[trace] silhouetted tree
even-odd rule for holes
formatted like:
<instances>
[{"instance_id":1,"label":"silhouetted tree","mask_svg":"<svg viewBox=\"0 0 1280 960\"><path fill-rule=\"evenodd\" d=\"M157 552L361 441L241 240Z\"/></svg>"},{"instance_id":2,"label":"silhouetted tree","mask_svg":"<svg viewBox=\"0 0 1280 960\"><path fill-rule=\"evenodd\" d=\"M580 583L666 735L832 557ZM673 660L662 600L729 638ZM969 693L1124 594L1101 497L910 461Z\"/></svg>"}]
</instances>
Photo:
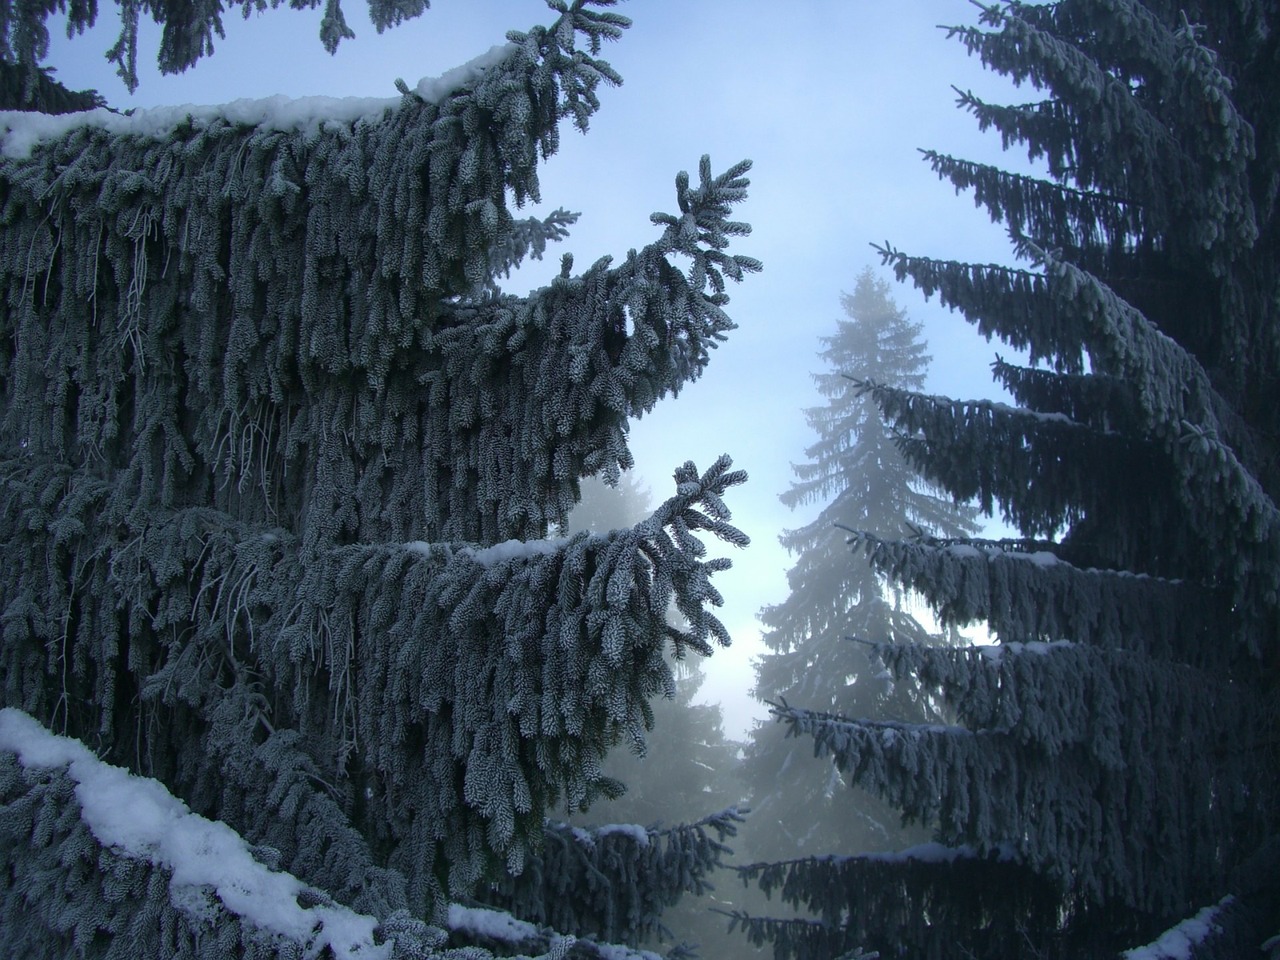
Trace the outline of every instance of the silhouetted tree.
<instances>
[{"instance_id":1,"label":"silhouetted tree","mask_svg":"<svg viewBox=\"0 0 1280 960\"><path fill-rule=\"evenodd\" d=\"M789 707L778 713L858 786L872 790L935 832L936 845L906 853L761 869L761 881L822 914L812 925L750 926L788 956L829 957L858 946L924 957L1108 957L1258 957L1280 918L1280 740L1277 715L1280 650L1280 403L1280 248L1276 213L1280 179L1280 20L1274 2L1063 1L982 6L979 24L951 31L989 67L1035 89L1037 100L1003 107L962 92L960 105L1048 168L1044 179L928 152L928 163L1008 226L1022 267L977 266L882 251L897 275L1030 356L1027 367L998 360L993 370L1019 406L935 397L885 384L863 383L900 435L900 448L931 482L1004 518L1023 538L1005 541L858 534L856 546L876 570L925 595L944 624L986 621L999 646L963 648L886 641L877 651L891 675L920 680L956 712L952 725L906 724Z\"/></svg>"}]
</instances>

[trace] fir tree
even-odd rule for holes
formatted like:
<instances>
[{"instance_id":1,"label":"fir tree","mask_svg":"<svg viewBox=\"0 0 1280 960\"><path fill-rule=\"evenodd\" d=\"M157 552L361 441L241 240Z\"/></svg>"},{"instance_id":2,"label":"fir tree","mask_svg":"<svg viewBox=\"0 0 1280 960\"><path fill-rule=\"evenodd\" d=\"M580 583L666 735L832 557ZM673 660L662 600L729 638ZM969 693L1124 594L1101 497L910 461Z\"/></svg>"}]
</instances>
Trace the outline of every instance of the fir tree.
<instances>
[{"instance_id":1,"label":"fir tree","mask_svg":"<svg viewBox=\"0 0 1280 960\"><path fill-rule=\"evenodd\" d=\"M494 273L563 233L567 215L517 223L509 206L538 196L537 160L554 152L562 118L585 130L601 83L619 81L599 51L628 21L583 0L469 65L376 107L249 108L5 118L0 147L0 491L0 858L0 928L12 956L431 956L461 944L574 956L601 955L591 938L637 943L681 890L694 889L718 860L732 814L658 832L627 830L595 835L548 826L547 816L617 792L601 765L615 744L641 744L654 718L649 699L676 691L666 658L727 642L711 577L728 562L705 557L704 533L743 545L720 495L744 478L724 456L708 470L679 466L673 495L634 527L547 540L575 503L581 477L629 468L626 422L698 375L730 328L724 287L759 265L724 248L749 228L728 218L745 193L747 164L676 178L678 214L654 214L657 237L616 266L606 259L522 298L499 293Z\"/></svg>"},{"instance_id":2,"label":"fir tree","mask_svg":"<svg viewBox=\"0 0 1280 960\"><path fill-rule=\"evenodd\" d=\"M1075 957L1260 957L1280 918L1280 695L1280 511L1280 403L1280 268L1276 208L1280 187L1280 21L1274 2L1167 3L1162 0L1063 0L1057 3L983 5L979 23L950 31L989 67L1035 89L1038 100L1004 107L962 92L959 104L1047 169L1043 176L1024 175L931 152L926 161L1009 228L1021 266L977 266L882 251L898 275L1030 357L1025 366L998 359L993 371L1019 404L950 400L871 381L862 385L900 434L899 447L930 481L1016 526L1022 539L996 542L929 536L902 539L860 532L853 543L877 570L926 596L945 624L985 621L999 645L965 648L885 641L876 650L893 676L921 681L956 712L951 725L918 725L788 707L778 713L848 777L934 830L936 844L900 853L761 868L761 882L822 915L811 924L750 925L783 955L830 957L859 945L896 957Z\"/></svg>"},{"instance_id":3,"label":"fir tree","mask_svg":"<svg viewBox=\"0 0 1280 960\"><path fill-rule=\"evenodd\" d=\"M903 719L936 720L934 707L910 684L887 685L858 641L893 639L901 643L931 640L928 630L917 621L903 592L886 589L884 578L863 561L850 559L847 542L849 527L895 537L911 526L949 537L975 532L971 514L927 487L896 447L893 430L886 426L872 400L860 391L853 375L916 390L922 386L929 362L919 325L890 299L888 285L867 268L859 275L853 293L841 297L845 315L818 355L827 368L813 378L827 404L805 410L806 420L818 438L806 449L807 462L792 467L798 479L781 498L788 507L822 505L812 521L782 535L779 542L797 558L788 575L790 591L786 600L761 612L769 653L758 660L755 696L767 703L788 702L859 717L886 711ZM849 795L831 764L814 758L808 745L787 737L784 727L773 723L755 729L744 766L754 815L745 835L753 857L777 861L820 852L851 853L900 845L902 835L894 814L868 794Z\"/></svg>"}]
</instances>

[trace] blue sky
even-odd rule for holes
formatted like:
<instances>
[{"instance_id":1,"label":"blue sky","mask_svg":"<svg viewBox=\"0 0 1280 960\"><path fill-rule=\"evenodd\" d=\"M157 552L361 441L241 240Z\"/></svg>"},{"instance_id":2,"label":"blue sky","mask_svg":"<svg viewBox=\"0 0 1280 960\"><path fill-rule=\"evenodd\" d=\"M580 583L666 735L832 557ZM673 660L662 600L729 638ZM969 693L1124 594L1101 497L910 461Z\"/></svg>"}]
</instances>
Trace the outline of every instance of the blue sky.
<instances>
[{"instance_id":1,"label":"blue sky","mask_svg":"<svg viewBox=\"0 0 1280 960\"><path fill-rule=\"evenodd\" d=\"M757 611L784 598L789 557L776 545L780 531L806 521L777 502L811 438L801 410L822 403L808 375L818 369L818 341L840 317L839 298L865 266L879 264L870 243L887 241L914 254L986 262L1010 259L1003 231L921 162L917 147L1025 168L956 108L953 85L1006 103L1036 97L987 72L936 24L973 23L977 9L965 0L910 0L894 4L857 0L628 0L616 8L635 23L604 55L625 78L622 88L603 90L602 105L585 137L565 122L560 153L545 165L542 176L543 209L565 207L583 214L569 239L518 276L517 285L538 285L557 270L561 252L572 252L580 269L606 254L619 257L657 236L648 214L674 208L674 176L710 154L716 173L744 157L754 161L751 196L735 214L755 229L732 249L762 259L765 270L732 289L729 313L739 325L700 380L632 426L632 444L640 474L658 501L669 495L671 470L689 458L703 468L726 451L752 478L727 501L753 542L719 580L726 602L721 613L736 642L708 663L705 695L725 704L729 733L739 735L762 710L749 699L750 658L761 652ZM145 27L139 46L142 83L130 97L103 58L114 39L114 4L105 4L99 29L70 41L56 35L49 60L69 87L96 87L115 108L222 101L272 95L395 96L394 81L439 74L503 41L506 32L555 19L542 0L436 0L424 16L378 36L358 0L346 0L347 18L358 34L330 58L317 39L320 12L282 9L243 19L232 12L214 55L181 77L160 77L153 65L158 36ZM894 299L924 325L933 360L928 390L955 396L993 396L987 367L996 351L959 318L900 285Z\"/></svg>"}]
</instances>

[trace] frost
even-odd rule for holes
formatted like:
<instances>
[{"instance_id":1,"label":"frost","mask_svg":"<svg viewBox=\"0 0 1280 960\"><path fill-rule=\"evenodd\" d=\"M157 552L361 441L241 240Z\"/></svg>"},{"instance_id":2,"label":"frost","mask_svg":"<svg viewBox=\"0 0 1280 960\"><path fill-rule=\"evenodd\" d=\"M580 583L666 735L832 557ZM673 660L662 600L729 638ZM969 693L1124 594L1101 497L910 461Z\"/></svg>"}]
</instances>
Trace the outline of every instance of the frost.
<instances>
[{"instance_id":1,"label":"frost","mask_svg":"<svg viewBox=\"0 0 1280 960\"><path fill-rule=\"evenodd\" d=\"M991 411L1013 416L1029 417L1044 423L1059 423L1073 425L1077 422L1064 414L1058 413L1036 411L1025 407L1017 407L994 401L984 401L984 403Z\"/></svg>"},{"instance_id":2,"label":"frost","mask_svg":"<svg viewBox=\"0 0 1280 960\"><path fill-rule=\"evenodd\" d=\"M334 97L318 96L291 98L279 95L260 99L241 99L218 105L177 105L138 110L127 116L104 108L70 114L50 115L20 111L0 111L0 153L14 159L26 159L39 144L61 138L80 126L94 127L115 135L133 135L163 139L183 123L201 127L221 121L232 125L256 128L260 132L300 132L313 137L330 124L349 126L361 121L375 121L400 106L404 98ZM483 71L503 61L516 47L511 44L493 46L489 51L437 77L422 78L414 90L426 102L438 103L477 79Z\"/></svg>"},{"instance_id":3,"label":"frost","mask_svg":"<svg viewBox=\"0 0 1280 960\"><path fill-rule=\"evenodd\" d=\"M649 843L649 837L646 829L636 824L610 824L599 827L593 831L597 838L614 834L629 835L638 846L647 847Z\"/></svg>"},{"instance_id":4,"label":"frost","mask_svg":"<svg viewBox=\"0 0 1280 960\"><path fill-rule=\"evenodd\" d=\"M414 88L417 95L428 102L439 103L468 84L474 82L483 71L503 61L517 49L516 45L510 43L492 46L488 51L457 67L450 69L438 77L423 77Z\"/></svg>"},{"instance_id":5,"label":"frost","mask_svg":"<svg viewBox=\"0 0 1280 960\"><path fill-rule=\"evenodd\" d=\"M1020 655L1024 653L1044 656L1056 651L1072 648L1076 645L1071 641L1059 641L1003 642L998 644L982 645L977 647L980 654L987 660L994 663L999 663L1006 653L1013 655Z\"/></svg>"},{"instance_id":6,"label":"frost","mask_svg":"<svg viewBox=\"0 0 1280 960\"><path fill-rule=\"evenodd\" d=\"M661 960L660 955L646 950L630 948L614 944L602 943L594 944L603 960Z\"/></svg>"},{"instance_id":7,"label":"frost","mask_svg":"<svg viewBox=\"0 0 1280 960\"><path fill-rule=\"evenodd\" d=\"M564 546L567 540L551 538L526 541L512 539L490 546L478 549L468 548L467 552L479 564L487 567L509 560L551 555Z\"/></svg>"},{"instance_id":8,"label":"frost","mask_svg":"<svg viewBox=\"0 0 1280 960\"><path fill-rule=\"evenodd\" d=\"M961 859L974 859L984 856L972 845L949 846L936 842L928 842L895 851L865 854L852 859L889 863L901 863L909 861L932 864L953 863ZM1015 859L1013 848L1008 845L998 845L992 849L999 861L1011 861Z\"/></svg>"},{"instance_id":9,"label":"frost","mask_svg":"<svg viewBox=\"0 0 1280 960\"><path fill-rule=\"evenodd\" d=\"M517 943L537 937L538 930L533 924L520 920L505 912L491 909L466 907L456 903L450 903L448 911L448 925L452 930L463 931L479 937L511 943Z\"/></svg>"},{"instance_id":10,"label":"frost","mask_svg":"<svg viewBox=\"0 0 1280 960\"><path fill-rule=\"evenodd\" d=\"M243 839L224 824L194 814L157 781L138 777L123 769L101 762L80 742L50 733L24 712L9 707L0 711L0 749L15 753L24 767L65 767L75 786L82 818L100 844L127 857L147 861L172 873L170 896L174 906L206 918L212 905L207 894L212 890L227 910L265 931L307 946L310 955L329 947L338 960L369 960L390 957L390 945L376 946L372 934L378 921L340 906L300 907L297 897L309 889L293 875L270 870L254 859Z\"/></svg>"},{"instance_id":11,"label":"frost","mask_svg":"<svg viewBox=\"0 0 1280 960\"><path fill-rule=\"evenodd\" d=\"M1195 948L1211 935L1221 928L1213 922L1215 915L1235 900L1229 894L1217 903L1207 907L1168 930L1153 943L1126 951L1123 956L1128 960L1192 960Z\"/></svg>"}]
</instances>

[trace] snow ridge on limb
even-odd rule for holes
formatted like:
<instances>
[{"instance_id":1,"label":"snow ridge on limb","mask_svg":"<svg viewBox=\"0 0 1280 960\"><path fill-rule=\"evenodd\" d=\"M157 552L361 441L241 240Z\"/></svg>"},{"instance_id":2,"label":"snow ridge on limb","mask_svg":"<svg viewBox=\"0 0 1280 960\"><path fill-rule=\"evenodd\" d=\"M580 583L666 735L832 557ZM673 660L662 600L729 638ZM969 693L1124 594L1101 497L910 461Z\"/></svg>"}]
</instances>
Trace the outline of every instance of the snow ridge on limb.
<instances>
[{"instance_id":1,"label":"snow ridge on limb","mask_svg":"<svg viewBox=\"0 0 1280 960\"><path fill-rule=\"evenodd\" d=\"M1054 555L1058 545L1036 541L984 541L973 539L945 540L922 536L895 541L859 531L850 531L849 543L855 551L861 550L875 569L925 596L943 623L961 626L985 620L998 638L1009 641L1072 639L1080 643L1139 650L1151 656L1195 662L1220 656L1224 652L1203 648L1203 633L1218 611L1211 593L1180 582L1122 571L1079 568Z\"/></svg>"},{"instance_id":2,"label":"snow ridge on limb","mask_svg":"<svg viewBox=\"0 0 1280 960\"><path fill-rule=\"evenodd\" d=\"M312 96L296 98L278 95L261 98L244 98L216 105L181 104L144 108L123 113L104 107L55 115L25 111L0 111L0 155L16 160L28 160L39 146L62 139L83 127L114 137L166 140L183 128L202 128L224 124L261 134L296 133L313 140L325 129L351 128L357 124L375 124L414 100L439 106L450 97L478 83L489 69L499 68L517 49L510 43L496 46L438 77L423 77L411 92L407 86L399 97L346 97Z\"/></svg>"},{"instance_id":3,"label":"snow ridge on limb","mask_svg":"<svg viewBox=\"0 0 1280 960\"><path fill-rule=\"evenodd\" d=\"M253 847L222 823L195 815L160 783L101 762L79 741L53 735L20 710L0 710L0 846L15 882L0 889L0 911L5 917L6 947L22 957L57 959L71 952L113 960L146 955L188 960L214 955L260 960L325 956L340 960L483 960L510 955L511 946L537 951L540 960L564 960L569 956L605 960L648 960L652 955L611 944L560 936L500 912L449 904L446 923L438 928L411 917L403 909L378 916L363 915L333 902L325 892L269 865L271 849Z\"/></svg>"},{"instance_id":4,"label":"snow ridge on limb","mask_svg":"<svg viewBox=\"0 0 1280 960\"><path fill-rule=\"evenodd\" d=\"M1218 792L1247 804L1251 789L1212 756L1213 746L1231 727L1224 727L1207 737L1177 718L1186 698L1179 698L1167 713L1177 729L1187 731L1187 739L1165 743L1158 752L1121 734L1123 757L1095 755L1095 742L1036 740L1030 722L1038 718L1030 711L1011 727L988 729L856 719L777 704L771 711L789 725L790 735L812 737L817 755L830 757L851 782L883 797L911 821L934 827L936 839L946 847L973 845L981 851L998 850L1040 875L1060 895L1084 903L1117 898L1141 914L1159 916L1179 909L1175 889L1196 888L1222 853L1212 838L1188 838L1177 860L1140 842L1146 831L1158 832L1193 815L1204 818L1200 807ZM1009 658L1034 663L1037 669L1058 671L1061 684L1072 683L1068 658L1057 656ZM1099 845L1077 843L1080 830L1100 830L1108 841ZM1170 776L1153 790L1150 765ZM1214 815L1224 824L1234 822L1230 809ZM1159 877L1175 877L1181 888L1156 882ZM1215 699L1230 714L1231 697ZM1018 723L1027 722L1025 741Z\"/></svg>"},{"instance_id":5,"label":"snow ridge on limb","mask_svg":"<svg viewBox=\"0 0 1280 960\"><path fill-rule=\"evenodd\" d=\"M0 712L0 750L18 760L19 770L9 763L0 778L4 782L6 830L26 814L36 816L36 831L50 840L63 832L62 843L83 844L80 825L87 826L94 842L116 866L100 877L105 889L124 890L153 902L157 880L167 880L169 904L148 902L139 916L160 914L161 923L147 935L148 924L132 922L128 911L118 915L102 902L81 906L80 916L52 922L49 934L66 936L83 949L97 932L83 925L95 908L124 928L113 931L127 939L134 954L190 955L202 927L229 913L235 922L216 924L216 939L237 941L246 956L267 954L283 943L312 955L328 948L337 960L391 960L392 946L375 940L377 920L333 903L323 892L258 862L249 846L229 828L194 814L157 781L141 778L102 762L78 741L53 735L24 712L7 707ZM10 849L12 864L39 869L28 850ZM21 882L4 898L9 904L25 898ZM14 918L4 927L11 936L27 925ZM37 896L40 913L53 906ZM24 839L10 835L5 846ZM157 938L173 938L163 948Z\"/></svg>"},{"instance_id":6,"label":"snow ridge on limb","mask_svg":"<svg viewBox=\"0 0 1280 960\"><path fill-rule=\"evenodd\" d=\"M1122 960L1195 960L1209 953L1201 950L1223 929L1215 921L1218 914L1233 903L1235 898L1229 894L1216 903L1204 908L1195 915L1184 920L1168 930L1152 943L1124 951Z\"/></svg>"}]
</instances>

